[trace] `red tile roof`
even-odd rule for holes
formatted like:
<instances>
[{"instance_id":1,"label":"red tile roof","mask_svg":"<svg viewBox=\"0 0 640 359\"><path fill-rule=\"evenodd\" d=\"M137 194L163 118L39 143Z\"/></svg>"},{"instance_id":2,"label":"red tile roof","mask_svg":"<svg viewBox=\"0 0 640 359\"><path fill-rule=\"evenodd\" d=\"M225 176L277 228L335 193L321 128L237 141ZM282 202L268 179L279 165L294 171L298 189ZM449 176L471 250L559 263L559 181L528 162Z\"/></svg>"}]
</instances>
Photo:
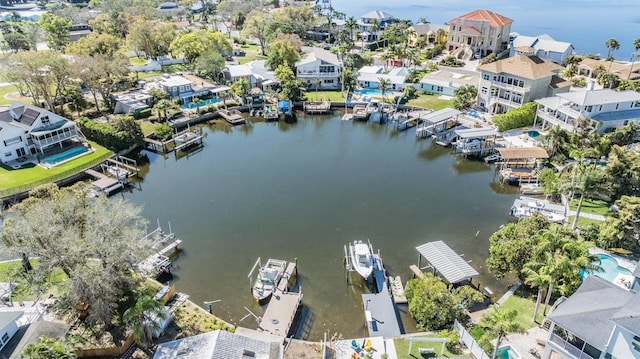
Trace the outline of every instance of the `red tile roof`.
<instances>
[{"instance_id":1,"label":"red tile roof","mask_svg":"<svg viewBox=\"0 0 640 359\"><path fill-rule=\"evenodd\" d=\"M479 9L472 12L468 13L450 21L454 25L457 19L480 20L489 21L491 22L491 26L498 27L504 26L512 23L513 20L499 14L483 9Z\"/></svg>"}]
</instances>

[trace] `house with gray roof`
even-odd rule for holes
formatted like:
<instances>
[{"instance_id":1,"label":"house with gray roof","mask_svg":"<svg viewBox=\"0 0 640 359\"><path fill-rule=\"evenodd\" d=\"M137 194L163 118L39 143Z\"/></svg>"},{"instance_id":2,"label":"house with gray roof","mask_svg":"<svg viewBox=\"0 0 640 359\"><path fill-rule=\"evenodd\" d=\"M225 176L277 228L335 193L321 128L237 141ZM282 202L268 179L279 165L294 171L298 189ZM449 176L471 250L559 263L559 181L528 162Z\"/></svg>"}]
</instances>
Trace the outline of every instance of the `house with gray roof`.
<instances>
[{"instance_id":1,"label":"house with gray roof","mask_svg":"<svg viewBox=\"0 0 640 359\"><path fill-rule=\"evenodd\" d=\"M302 59L295 63L297 78L303 80L308 88L315 88L317 85L319 89L340 89L340 74L342 70L342 64L336 55L330 51L313 47L310 52L303 55Z\"/></svg>"},{"instance_id":2,"label":"house with gray roof","mask_svg":"<svg viewBox=\"0 0 640 359\"><path fill-rule=\"evenodd\" d=\"M523 47L532 48L535 55L543 59L559 64L564 64L565 60L574 53L575 48L570 42L561 42L555 40L547 34L543 34L535 37L519 35L512 40L510 44L510 56L514 56L516 53L516 49Z\"/></svg>"},{"instance_id":3,"label":"house with gray roof","mask_svg":"<svg viewBox=\"0 0 640 359\"><path fill-rule=\"evenodd\" d=\"M42 108L14 101L6 111L0 111L0 162L5 163L37 154L43 154L50 149L62 149L78 143L84 143L84 137L73 122L61 116Z\"/></svg>"},{"instance_id":4,"label":"house with gray roof","mask_svg":"<svg viewBox=\"0 0 640 359\"><path fill-rule=\"evenodd\" d=\"M590 89L586 91L574 91L536 100L538 104L535 123L539 124L543 127L552 126L557 126L573 132L577 126L587 121L586 125L595 128L601 133L611 131L617 127L626 125L630 122L640 123L640 93L631 90L617 91L610 89L604 89L596 90Z\"/></svg>"},{"instance_id":5,"label":"house with gray roof","mask_svg":"<svg viewBox=\"0 0 640 359\"><path fill-rule=\"evenodd\" d=\"M281 343L261 340L242 335L229 332L222 330L217 330L211 332L185 338L165 343L159 344L153 359L228 359L232 358L245 359L283 359L283 348Z\"/></svg>"},{"instance_id":6,"label":"house with gray roof","mask_svg":"<svg viewBox=\"0 0 640 359\"><path fill-rule=\"evenodd\" d=\"M378 41L382 32L393 22L394 16L391 14L379 10L376 10L363 14L357 22L357 28L360 35L360 39L365 42L373 42ZM377 28L373 25L377 23Z\"/></svg>"},{"instance_id":7,"label":"house with gray roof","mask_svg":"<svg viewBox=\"0 0 640 359\"><path fill-rule=\"evenodd\" d=\"M612 358L640 358L640 293L629 290L596 276L588 276L576 292L551 312L547 317L551 324L548 338L541 359L548 359L553 356L570 359L587 358L599 359Z\"/></svg>"}]
</instances>

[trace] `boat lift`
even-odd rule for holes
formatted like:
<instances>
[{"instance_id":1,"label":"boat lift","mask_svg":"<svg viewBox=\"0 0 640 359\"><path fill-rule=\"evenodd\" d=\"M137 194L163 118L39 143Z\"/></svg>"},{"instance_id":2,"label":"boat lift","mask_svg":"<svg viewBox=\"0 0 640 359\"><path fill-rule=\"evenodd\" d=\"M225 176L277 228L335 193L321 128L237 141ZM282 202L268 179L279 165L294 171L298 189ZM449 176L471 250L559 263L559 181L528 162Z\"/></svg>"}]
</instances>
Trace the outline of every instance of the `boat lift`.
<instances>
[{"instance_id":1,"label":"boat lift","mask_svg":"<svg viewBox=\"0 0 640 359\"><path fill-rule=\"evenodd\" d=\"M258 267L258 269L262 267L261 260L261 259L262 258L258 257L247 277L249 281L249 289L251 293L251 291L253 287L253 273Z\"/></svg>"},{"instance_id":2,"label":"boat lift","mask_svg":"<svg viewBox=\"0 0 640 359\"><path fill-rule=\"evenodd\" d=\"M346 283L350 285L352 284L351 276L350 274L355 271L354 266L355 268L355 265L349 251L347 247L349 245L344 245L344 257L343 264L345 268ZM374 254L372 246L369 239L367 239L368 246L370 251L370 253ZM373 275L370 277L373 278Z\"/></svg>"}]
</instances>

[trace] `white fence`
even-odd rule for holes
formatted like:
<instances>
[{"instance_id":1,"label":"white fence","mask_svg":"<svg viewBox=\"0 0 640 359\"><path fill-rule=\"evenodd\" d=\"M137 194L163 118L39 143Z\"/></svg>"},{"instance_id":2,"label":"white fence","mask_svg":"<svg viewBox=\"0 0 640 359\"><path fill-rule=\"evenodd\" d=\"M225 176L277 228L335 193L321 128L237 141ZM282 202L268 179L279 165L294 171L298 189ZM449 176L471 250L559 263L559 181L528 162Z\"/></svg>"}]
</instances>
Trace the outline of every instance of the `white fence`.
<instances>
[{"instance_id":1,"label":"white fence","mask_svg":"<svg viewBox=\"0 0 640 359\"><path fill-rule=\"evenodd\" d=\"M454 323L454 329L458 331L460 340L469 350L476 359L490 359L490 356L485 353L484 351L466 329L456 320Z\"/></svg>"}]
</instances>

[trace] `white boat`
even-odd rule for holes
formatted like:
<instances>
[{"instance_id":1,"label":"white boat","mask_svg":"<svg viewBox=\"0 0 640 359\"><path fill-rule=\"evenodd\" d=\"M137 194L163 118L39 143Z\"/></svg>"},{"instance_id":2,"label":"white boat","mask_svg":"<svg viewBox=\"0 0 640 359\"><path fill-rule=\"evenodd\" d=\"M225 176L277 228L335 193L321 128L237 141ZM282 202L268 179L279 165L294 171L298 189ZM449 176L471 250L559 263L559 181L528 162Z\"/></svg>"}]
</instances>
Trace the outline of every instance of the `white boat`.
<instances>
[{"instance_id":1,"label":"white boat","mask_svg":"<svg viewBox=\"0 0 640 359\"><path fill-rule=\"evenodd\" d=\"M252 294L257 301L261 304L267 301L271 296L275 290L282 276L286 269L287 262L283 260L273 259L269 259L266 264L259 269L257 278L252 288Z\"/></svg>"},{"instance_id":2,"label":"white boat","mask_svg":"<svg viewBox=\"0 0 640 359\"><path fill-rule=\"evenodd\" d=\"M362 241L358 240L350 244L349 253L351 259L351 263L354 269L366 280L370 278L372 274L374 265L374 259L372 249L370 243L366 243Z\"/></svg>"},{"instance_id":3,"label":"white boat","mask_svg":"<svg viewBox=\"0 0 640 359\"><path fill-rule=\"evenodd\" d=\"M499 153L494 153L483 158L486 163L490 163L498 161L501 157Z\"/></svg>"},{"instance_id":4,"label":"white boat","mask_svg":"<svg viewBox=\"0 0 640 359\"><path fill-rule=\"evenodd\" d=\"M186 132L181 134L174 137L174 141L176 145L178 145L186 143L194 139L198 138L199 134L192 132Z\"/></svg>"},{"instance_id":5,"label":"white boat","mask_svg":"<svg viewBox=\"0 0 640 359\"><path fill-rule=\"evenodd\" d=\"M564 223L565 219L565 216L562 214L550 212L546 212L542 214L551 222L558 223Z\"/></svg>"},{"instance_id":6,"label":"white boat","mask_svg":"<svg viewBox=\"0 0 640 359\"><path fill-rule=\"evenodd\" d=\"M108 166L107 168L107 172L108 172L113 176L119 180L121 181L126 179L131 176L131 172L123 168L115 166Z\"/></svg>"}]
</instances>

